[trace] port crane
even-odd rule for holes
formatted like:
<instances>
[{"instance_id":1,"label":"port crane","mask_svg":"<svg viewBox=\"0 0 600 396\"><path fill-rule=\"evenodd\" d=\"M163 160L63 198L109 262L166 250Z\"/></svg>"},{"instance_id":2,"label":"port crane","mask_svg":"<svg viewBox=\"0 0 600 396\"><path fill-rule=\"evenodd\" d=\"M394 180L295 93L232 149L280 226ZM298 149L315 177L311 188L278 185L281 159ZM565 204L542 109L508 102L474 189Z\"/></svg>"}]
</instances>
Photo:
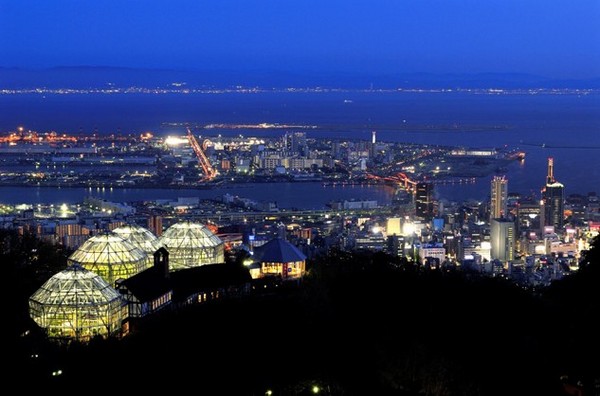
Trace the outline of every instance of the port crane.
<instances>
[{"instance_id":1,"label":"port crane","mask_svg":"<svg viewBox=\"0 0 600 396\"><path fill-rule=\"evenodd\" d=\"M187 136L190 144L196 155L198 159L198 162L203 171L204 175L201 181L209 181L215 178L217 174L217 172L211 164L206 155L204 151L207 145L205 141L204 148L198 143L198 141L191 131L191 128L187 127Z\"/></svg>"}]
</instances>

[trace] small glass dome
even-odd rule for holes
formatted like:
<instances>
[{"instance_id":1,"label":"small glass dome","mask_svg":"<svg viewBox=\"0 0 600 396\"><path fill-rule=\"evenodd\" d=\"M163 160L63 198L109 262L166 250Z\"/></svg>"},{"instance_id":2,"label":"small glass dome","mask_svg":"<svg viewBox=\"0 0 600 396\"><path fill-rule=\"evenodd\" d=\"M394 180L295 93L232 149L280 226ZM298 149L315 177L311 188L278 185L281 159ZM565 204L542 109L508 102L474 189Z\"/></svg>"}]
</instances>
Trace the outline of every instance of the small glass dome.
<instances>
[{"instance_id":1,"label":"small glass dome","mask_svg":"<svg viewBox=\"0 0 600 396\"><path fill-rule=\"evenodd\" d=\"M151 265L153 260L153 255L162 245L157 237L152 232L145 228L134 224L119 227L113 230L113 232L143 251L148 255L148 259Z\"/></svg>"},{"instance_id":2,"label":"small glass dome","mask_svg":"<svg viewBox=\"0 0 600 396\"><path fill-rule=\"evenodd\" d=\"M68 259L68 264L79 264L83 267L98 274L112 286L114 285L117 279L126 279L144 270L150 266L148 259L148 255L143 251L124 239L120 236L115 234L102 234L90 238L71 255Z\"/></svg>"},{"instance_id":3,"label":"small glass dome","mask_svg":"<svg viewBox=\"0 0 600 396\"><path fill-rule=\"evenodd\" d=\"M124 310L120 294L98 275L85 269L77 264L70 266L65 270L54 275L37 290L29 299L30 316L40 327L46 330L48 336L52 338L67 339L88 340L95 336L106 336L118 333L121 328Z\"/></svg>"},{"instance_id":4,"label":"small glass dome","mask_svg":"<svg viewBox=\"0 0 600 396\"><path fill-rule=\"evenodd\" d=\"M224 263L224 242L203 225L191 222L180 222L169 227L160 238L160 242L166 247L169 252L170 269L175 270L197 267L207 264Z\"/></svg>"}]
</instances>

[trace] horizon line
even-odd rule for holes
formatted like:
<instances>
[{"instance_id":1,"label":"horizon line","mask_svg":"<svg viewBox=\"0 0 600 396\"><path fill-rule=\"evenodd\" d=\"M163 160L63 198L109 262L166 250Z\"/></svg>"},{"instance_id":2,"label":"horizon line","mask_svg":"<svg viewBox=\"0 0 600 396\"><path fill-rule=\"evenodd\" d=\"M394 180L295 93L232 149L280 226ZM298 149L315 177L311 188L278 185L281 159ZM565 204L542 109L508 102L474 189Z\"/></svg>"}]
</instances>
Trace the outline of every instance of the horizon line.
<instances>
[{"instance_id":1,"label":"horizon line","mask_svg":"<svg viewBox=\"0 0 600 396\"><path fill-rule=\"evenodd\" d=\"M99 65L87 64L70 65L64 64L63 65L41 66L0 65L0 69L9 70L32 71L40 72L61 69L103 69L126 70L134 71L137 70L161 72L178 72L195 73L200 72L223 73L274 73L304 75L317 74L326 74L355 75L363 77L382 77L401 76L405 75L412 76L484 76L488 75L493 76L509 75L527 77L549 80L595 80L600 79L600 75L585 77L550 77L546 75L524 71L488 71L464 72L456 71L444 72L422 71L374 71L352 70L340 70L332 69L320 70L308 69L298 70L275 68L257 68L245 69L223 68L190 68L156 67L116 65L98 64Z\"/></svg>"}]
</instances>

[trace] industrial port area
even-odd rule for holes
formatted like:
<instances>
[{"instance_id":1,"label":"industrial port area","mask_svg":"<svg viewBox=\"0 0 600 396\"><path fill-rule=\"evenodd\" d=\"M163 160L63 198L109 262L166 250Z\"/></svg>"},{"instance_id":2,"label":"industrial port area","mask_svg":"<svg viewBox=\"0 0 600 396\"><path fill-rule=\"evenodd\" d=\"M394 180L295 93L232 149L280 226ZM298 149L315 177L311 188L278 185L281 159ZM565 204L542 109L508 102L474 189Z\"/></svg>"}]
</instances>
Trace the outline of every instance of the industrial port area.
<instances>
[{"instance_id":1,"label":"industrial port area","mask_svg":"<svg viewBox=\"0 0 600 396\"><path fill-rule=\"evenodd\" d=\"M0 185L12 186L91 187L116 188L120 187L153 188L204 188L239 183L321 181L325 183L388 183L401 185L410 190L419 180L433 183L469 182L476 178L504 172L511 162L524 159L524 152L493 148L477 149L465 147L380 142L373 131L371 141L313 138L305 130L290 132L273 124L259 124L252 128L241 129L231 125L212 125L208 128L192 128L183 124L177 125L180 134L161 135L150 132L139 134L74 134L51 132L38 132L19 127L14 131L0 132ZM274 129L272 137L254 137L241 134L256 129Z\"/></svg>"}]
</instances>

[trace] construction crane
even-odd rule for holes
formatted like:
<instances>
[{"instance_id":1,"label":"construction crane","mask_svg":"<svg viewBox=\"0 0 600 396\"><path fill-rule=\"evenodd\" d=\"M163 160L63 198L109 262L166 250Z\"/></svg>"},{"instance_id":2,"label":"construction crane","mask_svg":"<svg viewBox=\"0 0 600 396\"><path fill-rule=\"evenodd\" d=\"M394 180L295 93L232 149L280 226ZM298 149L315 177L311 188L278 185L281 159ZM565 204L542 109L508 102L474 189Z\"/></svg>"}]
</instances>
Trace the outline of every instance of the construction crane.
<instances>
[{"instance_id":1,"label":"construction crane","mask_svg":"<svg viewBox=\"0 0 600 396\"><path fill-rule=\"evenodd\" d=\"M203 176L202 181L209 181L215 178L217 174L216 170L211 166L210 162L205 154L203 149L198 142L196 138L193 134L190 128L188 126L187 131L187 136L190 144L196 155L198 159L198 162L204 173L204 178ZM206 144L204 146L206 149Z\"/></svg>"}]
</instances>

